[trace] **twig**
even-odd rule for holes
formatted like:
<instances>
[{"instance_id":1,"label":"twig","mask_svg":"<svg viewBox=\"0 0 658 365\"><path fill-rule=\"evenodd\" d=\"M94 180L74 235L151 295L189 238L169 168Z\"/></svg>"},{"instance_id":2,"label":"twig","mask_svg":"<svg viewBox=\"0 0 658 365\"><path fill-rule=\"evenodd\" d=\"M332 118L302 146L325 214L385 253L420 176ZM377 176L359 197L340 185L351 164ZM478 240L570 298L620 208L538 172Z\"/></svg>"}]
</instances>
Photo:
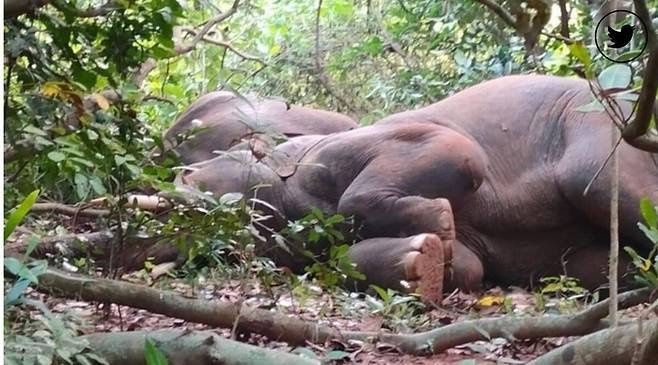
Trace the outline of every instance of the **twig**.
<instances>
[{"instance_id":1,"label":"twig","mask_svg":"<svg viewBox=\"0 0 658 365\"><path fill-rule=\"evenodd\" d=\"M166 97L162 96L151 95L147 95L141 100L146 101L148 101L153 100L163 102L176 106L176 102Z\"/></svg>"},{"instance_id":2,"label":"twig","mask_svg":"<svg viewBox=\"0 0 658 365\"><path fill-rule=\"evenodd\" d=\"M202 41L208 43L223 47L229 50L240 57L246 60L250 60L255 61L264 65L267 63L259 57L247 54L235 48L231 43L206 36L202 37ZM195 30L190 28L185 27L181 29L188 33L193 35L197 35L199 33Z\"/></svg>"},{"instance_id":3,"label":"twig","mask_svg":"<svg viewBox=\"0 0 658 365\"><path fill-rule=\"evenodd\" d=\"M620 137L619 131L614 124L610 124L612 141L611 139L613 153L612 166L610 205L610 242L609 265L609 300L610 304L609 313L611 323L611 327L616 327L618 323L618 305L617 301L618 295L618 272L619 250L619 175L620 171L619 160L619 151L617 147L619 143Z\"/></svg>"},{"instance_id":4,"label":"twig","mask_svg":"<svg viewBox=\"0 0 658 365\"><path fill-rule=\"evenodd\" d=\"M91 217L104 217L109 216L110 212L107 210L95 209L91 209L87 206L74 206L58 203L36 203L31 207L30 213L48 213L53 212L72 216L75 215Z\"/></svg>"},{"instance_id":5,"label":"twig","mask_svg":"<svg viewBox=\"0 0 658 365\"><path fill-rule=\"evenodd\" d=\"M230 9L225 12L218 15L206 22L204 26L197 33L189 44L185 45L180 45L176 47L176 53L179 54L186 53L194 49L197 45L216 24L220 23L233 15L237 10L240 0L234 0L234 1Z\"/></svg>"},{"instance_id":6,"label":"twig","mask_svg":"<svg viewBox=\"0 0 658 365\"><path fill-rule=\"evenodd\" d=\"M570 32L569 27L569 13L567 7L566 0L558 0L559 5L560 9L560 15L561 25L560 32L561 36L565 39L571 40ZM568 45L574 42L572 41L570 42L566 41Z\"/></svg>"}]
</instances>

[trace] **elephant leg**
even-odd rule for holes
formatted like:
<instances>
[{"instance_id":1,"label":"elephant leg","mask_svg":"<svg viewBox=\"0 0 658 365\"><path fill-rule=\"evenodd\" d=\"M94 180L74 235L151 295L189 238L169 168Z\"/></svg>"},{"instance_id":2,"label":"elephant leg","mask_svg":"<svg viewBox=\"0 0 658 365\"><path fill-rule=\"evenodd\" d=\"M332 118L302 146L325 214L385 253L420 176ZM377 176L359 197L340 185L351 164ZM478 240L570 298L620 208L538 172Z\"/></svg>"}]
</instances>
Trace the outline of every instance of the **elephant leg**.
<instances>
[{"instance_id":1,"label":"elephant leg","mask_svg":"<svg viewBox=\"0 0 658 365\"><path fill-rule=\"evenodd\" d=\"M602 145L601 141L609 140L609 135L607 139L602 139L590 143L583 141L569 148L559 164L557 171L557 179L560 190L572 206L577 208L592 224L609 231L610 213L610 193L611 163L608 164L600 175L591 186L587 195L582 194L609 152L609 147L601 148L595 145ZM648 198L658 204L658 156L641 151L622 143L619 148L620 165L619 186L619 215L620 233L623 243L645 250L651 247L650 242L638 228L637 223L643 221L640 212L639 203L642 198ZM587 160L586 156L597 156L595 161Z\"/></svg>"},{"instance_id":2,"label":"elephant leg","mask_svg":"<svg viewBox=\"0 0 658 365\"><path fill-rule=\"evenodd\" d=\"M459 288L467 292L476 290L481 287L483 272L483 266L479 259L469 250L458 242L451 243L443 241L438 235L427 233L402 238L374 238L361 241L350 248L349 255L351 260L356 264L356 268L365 275L366 280L350 283L354 288L362 291L372 284L382 287L408 292L419 291L423 301L429 303L440 303L445 291Z\"/></svg>"},{"instance_id":3,"label":"elephant leg","mask_svg":"<svg viewBox=\"0 0 658 365\"><path fill-rule=\"evenodd\" d=\"M445 240L454 240L454 226L452 209L458 207L478 189L483 179L485 168L485 159L479 147L464 138L452 133L433 143L404 144L398 147L394 142L387 146L387 151L372 160L351 183L343 193L338 203L338 213L345 215L354 215L357 222L363 225L362 234L366 237L404 237L424 233L435 233Z\"/></svg>"}]
</instances>

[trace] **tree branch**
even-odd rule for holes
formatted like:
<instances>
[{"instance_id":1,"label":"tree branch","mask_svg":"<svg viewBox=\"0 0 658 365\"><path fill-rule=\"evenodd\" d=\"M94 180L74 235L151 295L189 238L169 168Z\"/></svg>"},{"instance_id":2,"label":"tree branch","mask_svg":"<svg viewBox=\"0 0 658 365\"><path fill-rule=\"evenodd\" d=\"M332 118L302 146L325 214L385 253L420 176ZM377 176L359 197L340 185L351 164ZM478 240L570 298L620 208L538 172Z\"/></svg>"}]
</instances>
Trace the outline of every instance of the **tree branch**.
<instances>
[{"instance_id":1,"label":"tree branch","mask_svg":"<svg viewBox=\"0 0 658 365\"><path fill-rule=\"evenodd\" d=\"M85 9L77 9L76 15L79 17L88 18L102 16L106 15L115 10L120 9L120 7L115 0L109 0L105 4L98 7L92 7Z\"/></svg>"},{"instance_id":2,"label":"tree branch","mask_svg":"<svg viewBox=\"0 0 658 365\"><path fill-rule=\"evenodd\" d=\"M39 279L38 290L55 296L113 303L147 310L172 317L223 328L232 328L240 315L237 327L239 331L262 334L274 340L285 341L292 344L301 344L306 341L321 343L331 339L385 342L396 346L405 353L422 355L441 352L449 348L469 342L500 337L523 339L584 335L602 328L602 320L608 313L608 300L601 301L578 313L571 315L490 318L459 322L429 331L415 334L395 334L372 332L341 332L328 326L305 321L266 310L225 302L185 298L177 294L120 281L105 279L97 279L67 274L49 268ZM650 290L642 289L619 294L619 308L626 308L646 301Z\"/></svg>"},{"instance_id":3,"label":"tree branch","mask_svg":"<svg viewBox=\"0 0 658 365\"><path fill-rule=\"evenodd\" d=\"M74 216L101 217L109 216L110 212L109 210L90 209L84 206L73 206L64 204L56 203L35 203L30 210L30 213L48 213L52 212L62 214Z\"/></svg>"},{"instance_id":4,"label":"tree branch","mask_svg":"<svg viewBox=\"0 0 658 365\"><path fill-rule=\"evenodd\" d=\"M636 115L634 119L622 132L623 138L630 144L637 148L652 152L658 152L658 135L653 135L648 133L651 119L654 112L656 95L658 88L658 41L656 31L653 26L651 17L644 0L634 0L636 11L647 27L647 48L649 51L649 55L643 77L643 85L637 103L638 103Z\"/></svg>"},{"instance_id":5,"label":"tree branch","mask_svg":"<svg viewBox=\"0 0 658 365\"><path fill-rule=\"evenodd\" d=\"M197 45L215 25L219 23L232 16L237 10L240 0L234 0L233 4L229 10L216 16L208 21L201 29L192 40L189 44L185 45L181 45L176 47L176 52L178 55L186 53L194 49Z\"/></svg>"},{"instance_id":6,"label":"tree branch","mask_svg":"<svg viewBox=\"0 0 658 365\"><path fill-rule=\"evenodd\" d=\"M141 365L145 363L145 342L147 338L154 342L160 351L164 352L169 364L230 365L250 364L257 365L320 365L320 361L307 358L280 350L273 350L230 340L210 331L193 331L177 329L166 329L168 330L97 333L80 337L88 341L92 349L110 364Z\"/></svg>"},{"instance_id":7,"label":"tree branch","mask_svg":"<svg viewBox=\"0 0 658 365\"><path fill-rule=\"evenodd\" d=\"M235 48L231 43L224 41L212 38L208 36L204 36L201 41L223 47L229 50L238 56L246 60L250 60L255 61L264 65L267 63L259 57L247 54ZM199 33L195 30L190 28L184 27L182 30L194 36Z\"/></svg>"},{"instance_id":8,"label":"tree branch","mask_svg":"<svg viewBox=\"0 0 658 365\"><path fill-rule=\"evenodd\" d=\"M4 19L13 18L33 11L38 8L42 7L51 2L51 0L4 0Z\"/></svg>"},{"instance_id":9,"label":"tree branch","mask_svg":"<svg viewBox=\"0 0 658 365\"><path fill-rule=\"evenodd\" d=\"M176 44L174 47L175 54L178 56L188 53L193 50L209 31L216 25L232 16L237 10L240 0L234 0L230 9L216 16L205 23L202 29L198 31L190 43L184 44ZM157 60L153 58L147 58L142 64L139 69L132 75L131 82L140 88L147 77L157 66ZM116 90L107 90L101 93L109 102L116 102L122 98ZM84 102L86 110L95 111L100 108L93 98L87 97Z\"/></svg>"},{"instance_id":10,"label":"tree branch","mask_svg":"<svg viewBox=\"0 0 658 365\"><path fill-rule=\"evenodd\" d=\"M507 11L503 7L491 0L476 0L479 2L489 8L493 12L499 16L504 22L515 29L517 29L516 21L512 14Z\"/></svg>"},{"instance_id":11,"label":"tree branch","mask_svg":"<svg viewBox=\"0 0 658 365\"><path fill-rule=\"evenodd\" d=\"M569 13L567 9L567 0L559 0L560 14L561 23L560 28L560 35L566 39L571 39L569 27Z\"/></svg>"},{"instance_id":12,"label":"tree branch","mask_svg":"<svg viewBox=\"0 0 658 365\"><path fill-rule=\"evenodd\" d=\"M197 323L202 323L221 328L232 328L239 312L241 316L236 328L241 332L262 334L273 340L284 341L293 344L304 344L306 340L321 344L332 338L340 338L340 333L329 326L308 322L267 310L250 307L245 305L239 306L228 302L186 298L176 293L163 291L131 283L107 279L99 279L69 274L55 270L49 269L39 277L38 290L59 297L114 303L147 310L156 313Z\"/></svg>"},{"instance_id":13,"label":"tree branch","mask_svg":"<svg viewBox=\"0 0 658 365\"><path fill-rule=\"evenodd\" d=\"M630 364L634 349L635 349L634 342L637 331L637 324L629 324L621 327L612 328L591 334L551 351L529 363L528 365L615 365ZM658 337L658 320L654 319L648 322L648 326L651 328L649 336L654 339ZM649 354L650 361L654 361L658 352L658 347L642 349Z\"/></svg>"},{"instance_id":14,"label":"tree branch","mask_svg":"<svg viewBox=\"0 0 658 365\"><path fill-rule=\"evenodd\" d=\"M602 320L608 313L608 298L578 313L571 315L558 315L520 318L509 316L498 318L488 318L459 322L425 332L413 334L385 334L373 333L369 336L362 332L343 332L343 337L363 340L372 339L397 346L402 352L420 355L435 354L458 345L480 340L490 340L494 338L531 339L550 337L575 336L584 335L600 329ZM642 289L623 293L619 295L619 308L625 308L645 302L649 296L649 290Z\"/></svg>"}]
</instances>

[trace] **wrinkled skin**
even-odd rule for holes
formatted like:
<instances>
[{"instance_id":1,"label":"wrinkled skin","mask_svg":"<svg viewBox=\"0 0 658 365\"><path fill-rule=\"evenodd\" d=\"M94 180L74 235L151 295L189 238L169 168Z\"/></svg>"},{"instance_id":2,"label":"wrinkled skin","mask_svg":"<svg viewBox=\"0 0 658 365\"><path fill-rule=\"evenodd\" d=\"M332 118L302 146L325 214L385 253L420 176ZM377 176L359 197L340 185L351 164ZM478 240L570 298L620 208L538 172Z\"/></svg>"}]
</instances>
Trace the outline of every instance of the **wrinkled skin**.
<instances>
[{"instance_id":1,"label":"wrinkled skin","mask_svg":"<svg viewBox=\"0 0 658 365\"><path fill-rule=\"evenodd\" d=\"M165 134L165 148L174 148L185 165L213 158L218 155L212 151L224 151L241 143L244 138L260 133L278 136L283 138L311 134L327 134L356 128L358 124L348 117L334 112L318 110L287 104L281 101L248 96L242 98L230 92L218 91L203 95L186 111L179 118ZM192 137L177 145L176 136L196 130Z\"/></svg>"},{"instance_id":2,"label":"wrinkled skin","mask_svg":"<svg viewBox=\"0 0 658 365\"><path fill-rule=\"evenodd\" d=\"M593 289L606 282L609 222L610 168L606 168L594 183L586 197L582 193L611 150L611 122L604 113L583 113L575 110L592 100L587 82L583 80L543 76L511 76L479 84L425 108L392 115L380 121L375 125L404 125L421 121L449 127L472 139L482 148L489 162L482 184L475 193L460 201L450 199L455 215L457 237L453 267L470 279L462 286L477 287L484 277L498 283L525 284L545 275L566 274L580 279L583 286ZM645 252L650 243L636 225L641 221L639 201L644 196L658 203L658 156L634 148L622 141L619 149L620 167L620 243ZM620 273L630 266L628 256L621 250ZM630 285L630 275L624 275L623 285ZM436 183L445 184L448 177L440 176Z\"/></svg>"},{"instance_id":3,"label":"wrinkled skin","mask_svg":"<svg viewBox=\"0 0 658 365\"><path fill-rule=\"evenodd\" d=\"M356 283L361 288L368 283L400 289L400 280L416 282L427 299L440 299L443 282L443 270L428 262L442 262L450 253L455 234L449 200L461 205L481 184L486 164L483 152L474 142L451 129L435 125L410 123L398 126L372 126L326 136L308 136L298 137L278 146L271 156L258 162L249 150L232 151L222 156L190 166L197 170L182 176L183 182L220 196L229 192L243 192L248 198L254 195L276 207L277 212L270 212L281 219L269 222L272 229L280 229L285 221L298 219L310 213L311 207L317 207L327 214L339 213L345 216L354 216L358 226L362 226L359 236L366 239L351 247L350 256L367 278L366 283ZM302 258L279 253L274 255L277 262L298 269L309 262L298 261ZM268 183L270 187L258 189L256 194L250 187Z\"/></svg>"}]
</instances>

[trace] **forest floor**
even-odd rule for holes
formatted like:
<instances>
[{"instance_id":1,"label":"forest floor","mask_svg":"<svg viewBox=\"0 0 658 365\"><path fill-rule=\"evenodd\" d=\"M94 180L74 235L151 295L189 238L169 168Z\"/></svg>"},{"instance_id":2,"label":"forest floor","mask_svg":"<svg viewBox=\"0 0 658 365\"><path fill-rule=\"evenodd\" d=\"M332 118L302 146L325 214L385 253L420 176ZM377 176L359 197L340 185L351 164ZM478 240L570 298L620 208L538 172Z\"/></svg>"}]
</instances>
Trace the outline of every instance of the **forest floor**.
<instances>
[{"instance_id":1,"label":"forest floor","mask_svg":"<svg viewBox=\"0 0 658 365\"><path fill-rule=\"evenodd\" d=\"M583 308L584 304L578 300L547 298L516 288L505 289L493 288L478 297L455 293L445 299L441 307L421 309L422 305L412 296L395 295L387 301L370 295L359 295L338 291L327 293L312 283L302 285L303 290L295 289L275 288L276 303L256 281L249 282L233 280L227 281L212 279L200 280L201 284L193 285L181 279L167 277L153 284L156 288L175 291L186 297L242 302L251 306L270 309L313 322L326 323L339 329L369 331L388 330L402 332L420 331L466 319L501 316L507 314L538 314L538 300L543 301L541 313L569 313ZM444 353L427 357L421 357L401 354L394 348L381 343L376 346L357 342L349 343L334 342L321 346L309 343L304 347L292 347L285 343L272 341L262 336L237 334L228 329L214 329L206 325L188 322L138 309L56 298L32 291L27 296L42 301L55 313L65 313L83 321L83 333L182 328L193 330L211 330L228 338L234 338L256 345L286 351L293 351L335 363L380 364L455 364L462 365L485 364L523 364L571 340L570 338L556 338L526 341L499 339L471 343L448 350ZM624 311L624 316L633 317L647 306L638 306ZM123 279L148 285L141 275L125 275ZM40 315L36 309L31 315Z\"/></svg>"},{"instance_id":2,"label":"forest floor","mask_svg":"<svg viewBox=\"0 0 658 365\"><path fill-rule=\"evenodd\" d=\"M416 296L392 292L358 294L336 289L330 291L305 276L300 277L294 288L287 284L265 287L255 273L240 276L239 280L226 278L237 275L216 270L201 269L192 276L165 276L153 282L144 270L124 275L120 279L162 290L173 291L185 297L226 301L272 310L309 321L323 323L341 330L376 331L388 331L400 333L420 332L463 320L508 315L526 316L530 315L574 313L586 307L593 298L578 293L579 289L564 282L553 282L552 293L539 294L540 288L530 291L517 288L493 287L477 296L455 292L446 296L441 305L431 308L422 304ZM440 354L424 357L402 354L393 347L382 343L376 345L360 342L332 342L321 346L308 342L304 347L293 347L283 342L277 342L255 334L246 335L197 323L192 323L139 309L111 304L95 303L57 298L28 289L26 297L43 302L54 313L63 314L82 322L82 333L184 328L192 330L210 330L229 338L283 351L292 351L333 363L382 364L523 364L574 339L565 337L535 340L495 339L475 342L450 349ZM640 305L622 311L622 318L635 318L647 305ZM91 226L77 225L77 233L89 231ZM34 318L42 315L35 309L28 313L21 313ZM41 221L39 225L53 227L52 221ZM13 324L19 327L21 321L17 320Z\"/></svg>"}]
</instances>

